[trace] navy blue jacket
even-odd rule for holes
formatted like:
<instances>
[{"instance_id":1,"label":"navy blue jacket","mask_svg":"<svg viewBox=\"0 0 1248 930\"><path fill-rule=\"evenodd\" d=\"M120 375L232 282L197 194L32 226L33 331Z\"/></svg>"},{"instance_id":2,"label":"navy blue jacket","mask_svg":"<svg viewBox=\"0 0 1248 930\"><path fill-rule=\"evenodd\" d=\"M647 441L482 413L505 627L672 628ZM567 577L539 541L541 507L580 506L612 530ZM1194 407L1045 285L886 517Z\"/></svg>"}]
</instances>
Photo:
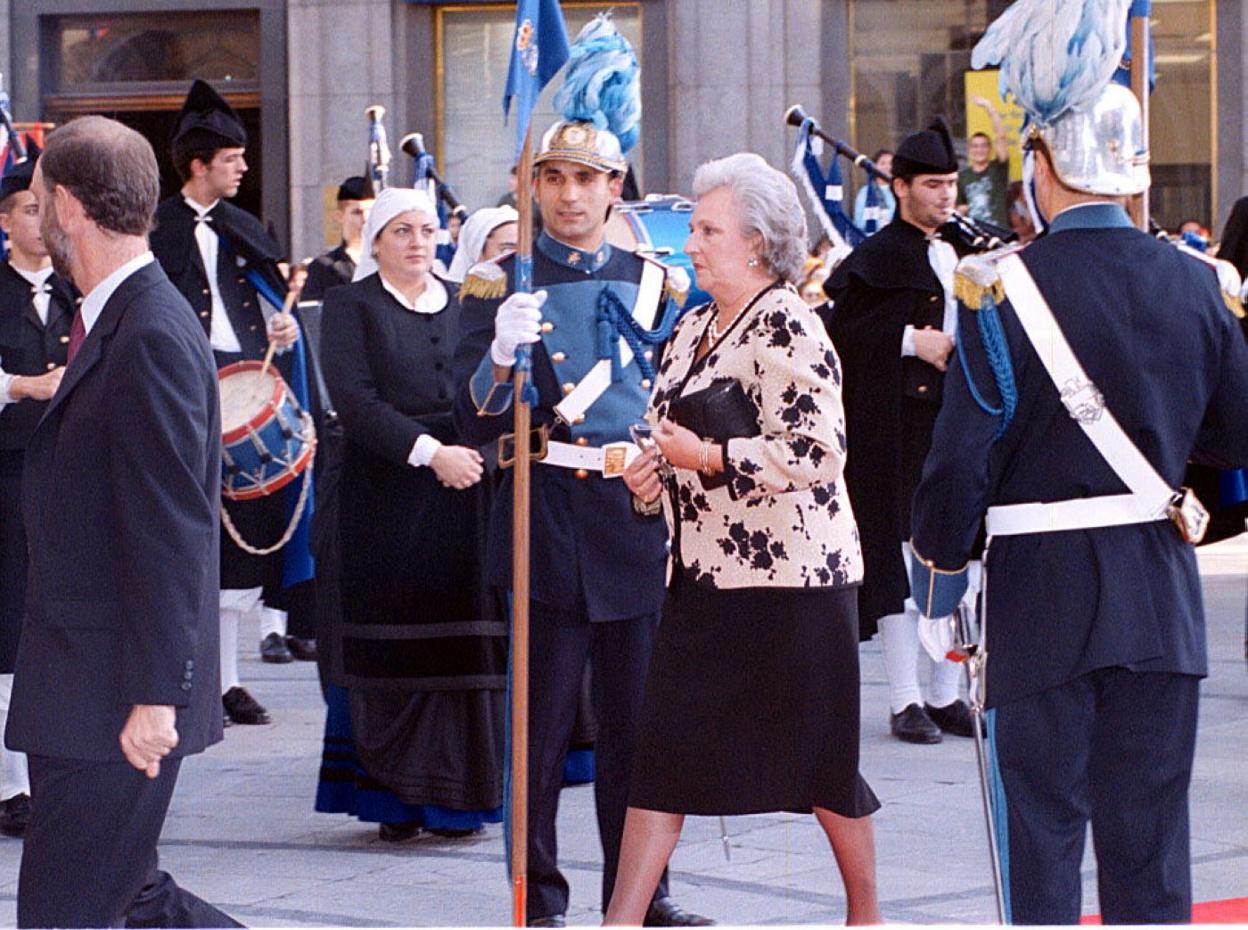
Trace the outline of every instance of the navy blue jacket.
<instances>
[{"instance_id":1,"label":"navy blue jacket","mask_svg":"<svg viewBox=\"0 0 1248 930\"><path fill-rule=\"evenodd\" d=\"M624 480L594 474L578 479L573 470L533 463L531 497L531 596L534 601L589 616L592 621L618 620L658 611L664 595L667 530L662 517L635 514ZM630 310L645 260L606 245L596 253L575 251L542 234L533 253L533 290L547 289L549 296L542 315L552 326L533 352L533 382L540 397L532 412L533 426L548 425L554 440L570 443L582 438L591 446L629 440L628 425L643 420L650 389L635 359L585 416L585 422L571 427L557 422L553 408L563 396L563 385L575 383L596 360L597 300L603 288L612 288ZM463 329L453 365L456 387L454 409L456 433L472 445L484 445L513 430L513 409L492 415L482 412L480 385L492 381L489 347L494 335L494 316L503 298L487 299L467 295L461 292ZM487 578L500 587L511 588L512 472L507 470L493 506L487 560ZM500 262L509 294L514 286L515 260L511 257Z\"/></svg>"},{"instance_id":2,"label":"navy blue jacket","mask_svg":"<svg viewBox=\"0 0 1248 930\"><path fill-rule=\"evenodd\" d=\"M1059 215L1050 233L1024 250L1021 255L1083 367L1130 438L1171 487L1180 487L1189 457L1225 466L1248 465L1248 349L1210 266L1132 228L1121 208L1105 204L1077 208ZM1136 670L1205 675L1206 649L1202 599L1194 551L1167 521L1152 524L1000 537L992 540L988 562L987 697L991 707L1055 686L1098 668L1121 666ZM912 512L914 550L945 570L965 564L988 506L1126 493L1123 485L1070 416L1007 301L999 307L1017 385L1018 407L1009 428L996 440L1000 419L985 412L972 396L963 364L952 364L945 385L945 397ZM980 338L975 311L960 307L959 340L974 384L992 406L1000 402Z\"/></svg>"},{"instance_id":3,"label":"navy blue jacket","mask_svg":"<svg viewBox=\"0 0 1248 930\"><path fill-rule=\"evenodd\" d=\"M155 262L127 277L111 296L75 357L26 450L23 512L30 553L27 598L6 732L8 747L39 755L107 762L123 762L118 736L134 704L174 705L179 739L175 757L198 752L221 739L222 715L219 678L218 549L221 466L221 433L216 371L207 340L193 312Z\"/></svg>"}]
</instances>

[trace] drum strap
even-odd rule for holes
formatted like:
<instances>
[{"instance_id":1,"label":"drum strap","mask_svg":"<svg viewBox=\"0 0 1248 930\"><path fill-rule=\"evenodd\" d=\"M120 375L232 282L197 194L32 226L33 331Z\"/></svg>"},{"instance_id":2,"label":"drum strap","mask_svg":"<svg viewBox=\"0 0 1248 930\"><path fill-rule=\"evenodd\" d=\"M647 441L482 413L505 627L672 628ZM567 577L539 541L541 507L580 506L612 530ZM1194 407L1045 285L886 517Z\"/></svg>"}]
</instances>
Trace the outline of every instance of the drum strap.
<instances>
[{"instance_id":1,"label":"drum strap","mask_svg":"<svg viewBox=\"0 0 1248 930\"><path fill-rule=\"evenodd\" d=\"M598 361L570 393L555 407L555 411L561 420L570 425L577 421L602 395L612 383L612 359L606 358ZM633 318L646 330L654 326L663 302L663 290L666 278L665 268L656 262L645 260L632 313ZM619 336L619 362L621 369L626 368L634 359L634 351L624 336Z\"/></svg>"}]
</instances>

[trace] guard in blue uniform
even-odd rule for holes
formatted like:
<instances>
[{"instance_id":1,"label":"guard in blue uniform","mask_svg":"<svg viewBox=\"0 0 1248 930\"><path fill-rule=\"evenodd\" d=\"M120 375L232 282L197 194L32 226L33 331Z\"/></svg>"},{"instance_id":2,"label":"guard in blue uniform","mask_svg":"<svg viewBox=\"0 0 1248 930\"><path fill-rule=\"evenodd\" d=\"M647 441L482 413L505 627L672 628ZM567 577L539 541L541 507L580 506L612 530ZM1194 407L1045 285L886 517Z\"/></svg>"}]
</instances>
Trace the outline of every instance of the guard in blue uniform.
<instances>
[{"instance_id":1,"label":"guard in blue uniform","mask_svg":"<svg viewBox=\"0 0 1248 930\"><path fill-rule=\"evenodd\" d=\"M535 160L534 190L544 225L533 251L533 294L515 294L515 257L479 264L467 274L461 292L464 332L456 356L455 426L461 438L475 445L499 442L504 468L512 445L512 371L517 345L532 344L533 442L544 447L531 476L531 682L528 918L530 926L564 926L569 886L558 870L555 822L565 758L587 659L597 720L595 799L604 858L602 909L612 893L627 802L635 729L649 657L664 595L667 531L659 512L639 512L619 475L638 450L630 441L629 426L643 420L659 351L666 296L664 267L608 245L604 228L611 203L619 197L626 164L615 136L586 122L558 121L545 135ZM487 568L489 582L510 591L512 504L511 473L505 470L491 518ZM662 882L647 919L657 925L696 925L707 922L676 907Z\"/></svg>"},{"instance_id":2,"label":"guard in blue uniform","mask_svg":"<svg viewBox=\"0 0 1248 930\"><path fill-rule=\"evenodd\" d=\"M912 511L912 594L927 618L951 614L966 585L964 567L982 523L989 535L983 639L988 730L1006 915L1020 924L1078 923L1081 915L1080 861L1090 820L1098 863L1099 906L1105 923L1189 922L1192 913L1187 795L1196 736L1199 681L1206 673L1205 629L1196 559L1189 538L1200 535L1200 508L1176 495L1189 457L1226 467L1248 464L1248 351L1230 307L1235 300L1206 263L1134 229L1123 205L1149 185L1139 106L1128 90L1110 83L1081 108L1038 121L1030 136L1035 205L1049 232L1029 247L962 260L956 281L960 307L957 358L946 380L944 402ZM925 618L924 641L934 653L949 646L945 625Z\"/></svg>"}]
</instances>

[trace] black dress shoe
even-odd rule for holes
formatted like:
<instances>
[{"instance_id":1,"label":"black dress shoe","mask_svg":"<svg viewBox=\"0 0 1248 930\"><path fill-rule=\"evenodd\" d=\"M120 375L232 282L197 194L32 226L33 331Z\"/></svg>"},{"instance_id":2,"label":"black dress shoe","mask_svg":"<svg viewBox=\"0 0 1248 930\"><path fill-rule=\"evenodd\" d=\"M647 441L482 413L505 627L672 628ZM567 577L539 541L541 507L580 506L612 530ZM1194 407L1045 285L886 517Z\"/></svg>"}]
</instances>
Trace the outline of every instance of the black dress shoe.
<instances>
[{"instance_id":1,"label":"black dress shoe","mask_svg":"<svg viewBox=\"0 0 1248 930\"><path fill-rule=\"evenodd\" d=\"M316 661L318 657L316 639L308 639L291 636L286 636L285 644L294 659L300 661Z\"/></svg>"},{"instance_id":2,"label":"black dress shoe","mask_svg":"<svg viewBox=\"0 0 1248 930\"><path fill-rule=\"evenodd\" d=\"M222 700L224 711L231 723L242 725L259 725L271 723L270 717L266 709L253 698L248 691L240 686L231 687L223 696Z\"/></svg>"},{"instance_id":3,"label":"black dress shoe","mask_svg":"<svg viewBox=\"0 0 1248 930\"><path fill-rule=\"evenodd\" d=\"M23 792L3 802L0 817L0 833L13 837L23 837L30 819L31 811L29 796Z\"/></svg>"},{"instance_id":4,"label":"black dress shoe","mask_svg":"<svg viewBox=\"0 0 1248 930\"><path fill-rule=\"evenodd\" d=\"M942 738L940 728L936 725L919 704L913 703L904 708L902 712L890 715L890 726L892 734L902 741L921 744L933 744L941 742Z\"/></svg>"},{"instance_id":5,"label":"black dress shoe","mask_svg":"<svg viewBox=\"0 0 1248 930\"><path fill-rule=\"evenodd\" d=\"M566 927L566 919L564 914L557 914L546 917L529 919L525 922L528 927L553 928L562 928Z\"/></svg>"},{"instance_id":6,"label":"black dress shoe","mask_svg":"<svg viewBox=\"0 0 1248 930\"><path fill-rule=\"evenodd\" d=\"M458 829L452 828L428 828L428 832L433 835L438 837L452 839L459 839L469 837L477 834L483 832L483 828Z\"/></svg>"},{"instance_id":7,"label":"black dress shoe","mask_svg":"<svg viewBox=\"0 0 1248 930\"><path fill-rule=\"evenodd\" d=\"M379 839L384 842L399 843L413 838L421 832L421 824L417 821L394 823L380 823L379 828Z\"/></svg>"},{"instance_id":8,"label":"black dress shoe","mask_svg":"<svg viewBox=\"0 0 1248 930\"><path fill-rule=\"evenodd\" d=\"M260 653L262 661L267 663L284 664L294 661L294 657L289 649L283 636L275 632L267 635L260 643Z\"/></svg>"},{"instance_id":9,"label":"black dress shoe","mask_svg":"<svg viewBox=\"0 0 1248 930\"><path fill-rule=\"evenodd\" d=\"M715 924L713 920L704 916L685 911L670 898L665 896L652 901L644 917L643 926L648 927L688 927L711 926Z\"/></svg>"},{"instance_id":10,"label":"black dress shoe","mask_svg":"<svg viewBox=\"0 0 1248 930\"><path fill-rule=\"evenodd\" d=\"M963 700L957 700L944 707L935 707L929 704L925 704L925 710L930 720L936 724L940 730L953 735L970 738L974 736L974 718L968 705Z\"/></svg>"}]
</instances>

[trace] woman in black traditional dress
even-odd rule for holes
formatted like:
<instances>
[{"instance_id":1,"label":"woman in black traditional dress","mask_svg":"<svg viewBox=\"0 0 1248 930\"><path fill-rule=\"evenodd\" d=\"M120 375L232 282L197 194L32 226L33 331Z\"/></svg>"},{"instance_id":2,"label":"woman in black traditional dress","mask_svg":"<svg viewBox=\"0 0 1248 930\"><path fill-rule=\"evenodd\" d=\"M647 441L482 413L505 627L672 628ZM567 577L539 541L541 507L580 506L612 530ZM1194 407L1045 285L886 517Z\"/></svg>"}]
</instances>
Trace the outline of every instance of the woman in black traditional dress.
<instances>
[{"instance_id":1,"label":"woman in black traditional dress","mask_svg":"<svg viewBox=\"0 0 1248 930\"><path fill-rule=\"evenodd\" d=\"M380 824L381 839L400 841L423 829L460 835L501 819L507 641L505 623L487 599L480 578L480 529L487 503L481 455L458 442L451 420L451 365L461 308L447 286L432 272L438 219L432 201L423 192L391 187L378 196L365 229L364 251L352 285L332 289L325 298L322 353L325 378L347 440L339 498L342 618L333 643L325 758L316 809L347 812Z\"/></svg>"},{"instance_id":2,"label":"woman in black traditional dress","mask_svg":"<svg viewBox=\"0 0 1248 930\"><path fill-rule=\"evenodd\" d=\"M859 714L857 591L863 572L857 529L842 478L846 450L838 358L814 309L804 303L793 286L805 258L806 223L793 183L755 154L740 154L705 164L694 174L696 205L685 250L711 303L692 310L680 321L664 354L649 412L658 448L638 457L623 476L641 507L663 502L672 531L672 575L647 680L617 880L606 923L640 924L660 874L675 847L685 815L748 814L772 811L812 811L830 840L846 889L849 923L878 922L871 815L880 805L858 770Z\"/></svg>"}]
</instances>

